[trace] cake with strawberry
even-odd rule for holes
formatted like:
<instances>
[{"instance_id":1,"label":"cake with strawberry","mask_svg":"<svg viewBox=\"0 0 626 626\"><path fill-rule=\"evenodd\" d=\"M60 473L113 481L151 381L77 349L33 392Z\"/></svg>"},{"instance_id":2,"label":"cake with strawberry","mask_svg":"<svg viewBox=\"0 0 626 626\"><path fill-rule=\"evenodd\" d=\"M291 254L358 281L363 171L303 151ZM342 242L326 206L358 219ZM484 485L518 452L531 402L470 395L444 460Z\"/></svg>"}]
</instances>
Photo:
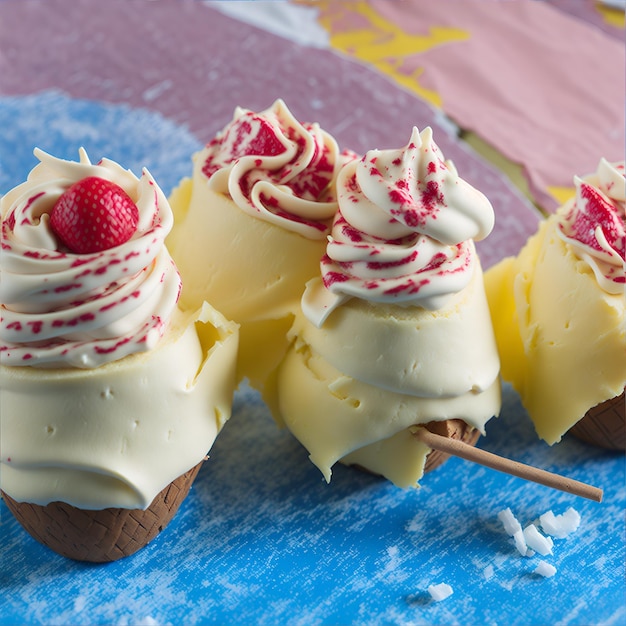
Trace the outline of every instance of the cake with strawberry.
<instances>
[{"instance_id":1,"label":"cake with strawberry","mask_svg":"<svg viewBox=\"0 0 626 626\"><path fill-rule=\"evenodd\" d=\"M26 180L2 198L2 264L0 272L1 491L10 509L32 536L66 557L91 561L113 560L133 553L156 535L174 515L230 412L234 387L238 335L236 326L207 303L184 313L178 306L182 280L163 242L174 222L169 203L147 170L139 178L107 158L93 165L83 149L78 162L64 161L36 149L39 162Z\"/></svg>"},{"instance_id":2,"label":"cake with strawberry","mask_svg":"<svg viewBox=\"0 0 626 626\"><path fill-rule=\"evenodd\" d=\"M590 442L607 448L626 449L626 424L624 416L624 389L626 382L625 222L626 188L623 163L611 163L601 158L596 172L582 178L574 177L576 195L541 224L537 233L530 238L517 257L505 259L486 273L486 285L502 362L502 375L519 393L540 437L550 444L557 443L569 430Z\"/></svg>"},{"instance_id":3,"label":"cake with strawberry","mask_svg":"<svg viewBox=\"0 0 626 626\"><path fill-rule=\"evenodd\" d=\"M473 242L488 235L494 224L494 210L485 196L460 178L453 164L443 158L429 127L420 132L415 128L407 145L397 150L370 150L363 158L344 165L337 180L339 206L317 275L308 283L290 333L292 344L277 371L275 404L279 417L308 451L311 459L328 481L337 460L384 476L400 487L415 485L426 471L447 458L433 452L413 434L418 426L426 426L440 434L474 443L490 418L500 412L499 360L484 289L481 266Z\"/></svg>"},{"instance_id":4,"label":"cake with strawberry","mask_svg":"<svg viewBox=\"0 0 626 626\"><path fill-rule=\"evenodd\" d=\"M176 226L168 243L185 284L181 304L192 309L205 300L217 302L223 314L240 325L239 379L247 377L256 388L265 389L268 375L280 360L287 347L286 335L306 282L316 274L337 205L334 195L334 183L341 164L351 157L340 153L336 141L316 123L299 123L282 100L277 100L269 109L259 112L237 108L231 121L193 159L193 176L183 180L169 199L176 217Z\"/></svg>"}]
</instances>

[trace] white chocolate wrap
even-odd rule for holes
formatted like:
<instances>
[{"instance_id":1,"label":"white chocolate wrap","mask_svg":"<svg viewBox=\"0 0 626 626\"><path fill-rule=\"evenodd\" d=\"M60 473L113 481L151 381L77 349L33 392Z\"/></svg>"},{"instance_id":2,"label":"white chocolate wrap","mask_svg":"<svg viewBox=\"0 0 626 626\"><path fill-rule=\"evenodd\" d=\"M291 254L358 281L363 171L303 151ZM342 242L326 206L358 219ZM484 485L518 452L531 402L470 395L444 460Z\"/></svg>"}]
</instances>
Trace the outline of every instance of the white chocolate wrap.
<instances>
[{"instance_id":1,"label":"white chocolate wrap","mask_svg":"<svg viewBox=\"0 0 626 626\"><path fill-rule=\"evenodd\" d=\"M1 458L0 487L15 500L44 505L54 501L63 501L83 509L124 508L146 508L164 487L203 459L230 414L234 386L238 328L206 303L201 310L192 315L176 313L167 333L155 349L147 353L138 353L93 369L49 369L0 366L0 426Z\"/></svg>"},{"instance_id":2,"label":"white chocolate wrap","mask_svg":"<svg viewBox=\"0 0 626 626\"><path fill-rule=\"evenodd\" d=\"M601 159L595 174L581 178L575 176L576 196L560 214L559 234L567 244L571 246L579 257L589 264L593 271L599 286L608 293L615 294L623 293L626 280L625 269L625 258L626 242L624 222L626 218L626 180L624 175L625 163L609 163L606 159Z\"/></svg>"},{"instance_id":3,"label":"white chocolate wrap","mask_svg":"<svg viewBox=\"0 0 626 626\"><path fill-rule=\"evenodd\" d=\"M343 160L334 139L316 124L301 123L296 120L281 100L277 100L269 109L258 114L241 108L236 109L233 120L200 154L203 174L207 177L209 187L216 192L230 196L240 209L251 215L312 239L323 239L328 232L329 222L337 208L331 185Z\"/></svg>"},{"instance_id":4,"label":"white chocolate wrap","mask_svg":"<svg viewBox=\"0 0 626 626\"><path fill-rule=\"evenodd\" d=\"M415 425L435 420L462 419L484 433L485 423L500 411L499 361L482 282L482 274L478 262L470 284L438 311L371 303L355 298L336 310L321 328L314 327L302 314L297 315L291 332L295 340L278 372L278 404L281 416L287 427L309 451L311 460L329 481L333 464L347 455L353 454L351 462L368 467L367 461L354 453L376 443L380 455L397 435ZM412 485L421 478L424 462L428 449L410 444L404 450L406 457L399 452L376 470L400 486Z\"/></svg>"},{"instance_id":5,"label":"white chocolate wrap","mask_svg":"<svg viewBox=\"0 0 626 626\"><path fill-rule=\"evenodd\" d=\"M437 309L453 294L462 290L470 281L476 254L470 240L486 238L494 225L494 212L486 197L459 177L452 163L444 160L432 138L430 127L420 133L414 128L409 144L398 150L371 150L359 161L353 161L344 166L337 181L339 206L322 264L323 290L309 290L303 301L303 309L314 324L321 325L329 314L349 298L356 297L372 301Z\"/></svg>"},{"instance_id":6,"label":"white chocolate wrap","mask_svg":"<svg viewBox=\"0 0 626 626\"><path fill-rule=\"evenodd\" d=\"M493 225L493 209L484 196L459 179L456 171L442 160L427 128L420 136L415 129L409 145L399 151L371 151L359 162L346 164L339 178L339 210L322 264L322 276L309 282L290 333L294 342L277 372L277 397L270 403L278 407L278 415L309 452L312 461L329 481L333 464L340 460L381 473L399 486L413 485L421 478L429 449L415 440L410 431L416 424L460 418L483 433L486 421L500 412L499 360L482 278L482 272L472 238L486 236Z\"/></svg>"},{"instance_id":7,"label":"white chocolate wrap","mask_svg":"<svg viewBox=\"0 0 626 626\"><path fill-rule=\"evenodd\" d=\"M164 244L173 222L171 210L162 192L148 172L144 169L141 180L109 159L93 165L82 148L79 162L63 161L36 149L35 154L41 161L30 174L27 181L10 191L2 200L2 263L0 269L0 301L2 308L0 327L0 359L4 365L16 366L93 368L128 355L151 350L160 340L176 307L181 287L180 277ZM90 176L96 176L113 182L122 187L136 204L139 212L137 232L126 242L113 248L92 254L75 254L64 250L50 228L49 213L57 200L73 183Z\"/></svg>"}]
</instances>

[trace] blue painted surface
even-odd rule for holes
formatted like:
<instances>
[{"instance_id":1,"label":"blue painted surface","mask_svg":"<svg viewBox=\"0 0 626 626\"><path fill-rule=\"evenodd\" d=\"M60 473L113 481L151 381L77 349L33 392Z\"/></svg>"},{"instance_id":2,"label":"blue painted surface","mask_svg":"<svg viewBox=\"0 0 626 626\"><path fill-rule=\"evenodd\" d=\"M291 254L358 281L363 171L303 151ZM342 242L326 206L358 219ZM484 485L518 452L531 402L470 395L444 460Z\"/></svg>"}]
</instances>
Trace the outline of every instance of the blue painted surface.
<instances>
[{"instance_id":1,"label":"blue painted surface","mask_svg":"<svg viewBox=\"0 0 626 626\"><path fill-rule=\"evenodd\" d=\"M351 468L336 466L331 484L327 486L301 446L287 432L277 429L256 393L246 388L237 392L233 417L221 433L191 492L168 529L135 556L108 565L87 565L66 560L38 544L16 523L4 504L0 503L0 624L502 624L626 624L625 574L626 548L624 521L626 482L624 456L589 447L568 436L552 449L538 440L516 394L506 386L502 416L490 422L479 447L604 488L604 503L589 502L453 458L424 478L421 489L403 491L380 479ZM167 192L190 168L189 155L200 146L186 130L153 113L117 106L71 100L56 92L20 98L0 98L0 190L4 191L23 179L34 163L31 150L36 144L56 155L74 159L78 145L84 145L92 157L109 156L137 172L146 164ZM497 512L509 506L524 526L551 508L557 515L572 506L581 514L581 527L567 539L555 540L553 556L521 558L497 518ZM442 602L432 602L426 588L441 581L450 585L455 593ZM532 573L541 557L559 570L547 580Z\"/></svg>"},{"instance_id":2,"label":"blue painted surface","mask_svg":"<svg viewBox=\"0 0 626 626\"><path fill-rule=\"evenodd\" d=\"M277 429L255 393L246 388L237 394L233 417L221 434L188 497L169 527L147 547L130 558L107 565L88 565L71 562L39 545L24 532L2 504L0 557L4 595L0 601L0 623L57 624L235 624L625 624L624 595L624 511L626 499L623 456L605 453L568 438L552 450L538 441L515 393L506 388L502 417L489 423L488 436L479 443L488 450L604 487L606 497L601 505L453 459L425 477L421 489L402 491L382 480L350 468L336 467L331 485L325 484L302 448L288 433ZM508 505L524 525L551 508L557 515L572 506L581 514L581 525L573 535L555 542L553 556L520 557L496 516ZM446 581L453 589L453 595L439 603L429 599L428 585ZM546 579L532 573L541 557L558 568L555 577ZM493 566L493 577L484 576L487 566Z\"/></svg>"},{"instance_id":3,"label":"blue painted surface","mask_svg":"<svg viewBox=\"0 0 626 626\"><path fill-rule=\"evenodd\" d=\"M33 148L38 147L60 158L78 160L78 147L85 148L92 162L96 162L103 157L113 159L139 176L143 166L148 168L167 195L183 176L189 175L191 165L190 156L203 145L189 132L155 112L123 105L113 105L92 101L72 99L61 91L47 91L42 93L19 97L0 97L0 196L22 181L38 160L33 156Z\"/></svg>"}]
</instances>

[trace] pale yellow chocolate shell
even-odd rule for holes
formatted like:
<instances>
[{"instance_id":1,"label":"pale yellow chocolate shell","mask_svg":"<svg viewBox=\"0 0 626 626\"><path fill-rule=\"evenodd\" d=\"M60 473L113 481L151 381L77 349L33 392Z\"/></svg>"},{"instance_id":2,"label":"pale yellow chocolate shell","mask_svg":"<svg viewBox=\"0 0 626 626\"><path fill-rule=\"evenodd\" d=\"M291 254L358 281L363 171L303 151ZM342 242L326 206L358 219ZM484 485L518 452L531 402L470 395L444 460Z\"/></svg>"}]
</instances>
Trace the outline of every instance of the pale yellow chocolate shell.
<instances>
[{"instance_id":1,"label":"pale yellow chocolate shell","mask_svg":"<svg viewBox=\"0 0 626 626\"><path fill-rule=\"evenodd\" d=\"M626 383L626 328L625 323L626 303L623 294L610 294L599 288L593 272L586 262L580 260L558 235L558 222L554 216L542 223L536 234L530 238L518 257L505 259L485 272L485 285L500 355L503 379L511 383L519 394L539 436L550 445L557 443L591 408L620 395Z\"/></svg>"},{"instance_id":2,"label":"pale yellow chocolate shell","mask_svg":"<svg viewBox=\"0 0 626 626\"><path fill-rule=\"evenodd\" d=\"M146 509L163 488L205 457L230 414L234 389L238 333L236 325L226 320L206 303L200 311L178 314L156 348L94 369L54 369L0 366L0 425L1 455L0 488L15 500L44 506L53 502L64 502L82 509L100 510L107 508Z\"/></svg>"},{"instance_id":3,"label":"pale yellow chocolate shell","mask_svg":"<svg viewBox=\"0 0 626 626\"><path fill-rule=\"evenodd\" d=\"M470 392L456 397L434 398L394 393L344 375L305 345L299 350L292 346L278 371L277 385L281 390L275 406L285 425L310 453L310 458L329 482L332 464L340 460L345 463L360 465L384 476L400 487L410 487L422 477L425 460L430 451L427 446L413 437L410 430L413 425L427 423L433 420L465 419L480 431L489 418L500 413L500 383L497 378L484 392Z\"/></svg>"},{"instance_id":4,"label":"pale yellow chocolate shell","mask_svg":"<svg viewBox=\"0 0 626 626\"><path fill-rule=\"evenodd\" d=\"M288 346L286 334L300 305L300 299L306 282L319 274L319 264L326 245L325 239L312 240L263 220L254 218L240 209L229 196L210 190L197 162L193 179L183 179L169 199L177 221L167 242L183 280L184 288L181 295L181 306L193 310L206 301L215 303L223 315L240 326L240 338L237 362L237 381L247 378L256 389L264 390L269 372L273 371L284 356Z\"/></svg>"}]
</instances>

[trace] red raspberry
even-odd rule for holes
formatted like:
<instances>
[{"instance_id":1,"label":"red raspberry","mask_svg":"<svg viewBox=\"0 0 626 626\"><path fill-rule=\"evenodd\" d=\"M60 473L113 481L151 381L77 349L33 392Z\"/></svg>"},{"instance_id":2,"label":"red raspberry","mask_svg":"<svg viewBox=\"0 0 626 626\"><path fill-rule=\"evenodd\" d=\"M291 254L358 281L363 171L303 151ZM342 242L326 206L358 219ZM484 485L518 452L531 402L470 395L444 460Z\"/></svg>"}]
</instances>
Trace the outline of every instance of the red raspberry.
<instances>
[{"instance_id":1,"label":"red raspberry","mask_svg":"<svg viewBox=\"0 0 626 626\"><path fill-rule=\"evenodd\" d=\"M50 213L50 226L58 238L71 252L82 254L98 252L118 246L130 239L136 230L139 219L138 207L119 185L98 177L87 177L70 186L59 198Z\"/></svg>"}]
</instances>

